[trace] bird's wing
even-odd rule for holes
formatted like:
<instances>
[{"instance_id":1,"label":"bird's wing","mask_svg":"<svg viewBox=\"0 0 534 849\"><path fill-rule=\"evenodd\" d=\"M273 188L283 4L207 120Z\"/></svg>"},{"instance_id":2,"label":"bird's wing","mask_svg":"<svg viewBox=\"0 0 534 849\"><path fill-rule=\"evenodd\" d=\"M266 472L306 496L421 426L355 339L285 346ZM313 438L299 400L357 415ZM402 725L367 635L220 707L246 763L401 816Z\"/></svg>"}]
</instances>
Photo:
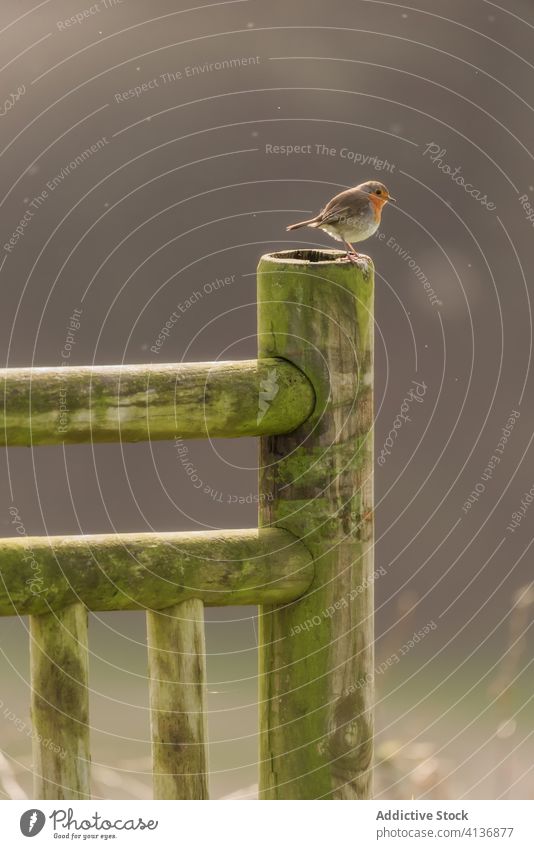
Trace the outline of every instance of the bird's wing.
<instances>
[{"instance_id":1,"label":"bird's wing","mask_svg":"<svg viewBox=\"0 0 534 849\"><path fill-rule=\"evenodd\" d=\"M346 205L345 206L339 205L329 209L326 207L321 211L319 221L318 220L319 225L332 223L336 223L341 219L347 217L348 213L350 213L350 207Z\"/></svg>"},{"instance_id":2,"label":"bird's wing","mask_svg":"<svg viewBox=\"0 0 534 849\"><path fill-rule=\"evenodd\" d=\"M354 203L367 198L365 193L355 189L349 189L340 193L331 199L327 205L320 211L320 223L334 223L343 217L347 217L347 214L350 214Z\"/></svg>"}]
</instances>

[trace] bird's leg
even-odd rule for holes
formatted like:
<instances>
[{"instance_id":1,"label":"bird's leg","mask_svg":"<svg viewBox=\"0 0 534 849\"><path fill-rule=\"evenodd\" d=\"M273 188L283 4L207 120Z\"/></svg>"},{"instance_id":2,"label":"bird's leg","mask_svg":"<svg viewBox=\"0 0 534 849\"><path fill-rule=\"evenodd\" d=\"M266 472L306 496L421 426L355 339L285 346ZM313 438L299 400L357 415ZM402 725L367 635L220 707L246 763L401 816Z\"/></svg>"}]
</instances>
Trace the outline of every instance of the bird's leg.
<instances>
[{"instance_id":1,"label":"bird's leg","mask_svg":"<svg viewBox=\"0 0 534 849\"><path fill-rule=\"evenodd\" d=\"M347 259L352 262L357 263L360 256L356 251L354 247L347 241L343 240L345 245L347 248Z\"/></svg>"}]
</instances>

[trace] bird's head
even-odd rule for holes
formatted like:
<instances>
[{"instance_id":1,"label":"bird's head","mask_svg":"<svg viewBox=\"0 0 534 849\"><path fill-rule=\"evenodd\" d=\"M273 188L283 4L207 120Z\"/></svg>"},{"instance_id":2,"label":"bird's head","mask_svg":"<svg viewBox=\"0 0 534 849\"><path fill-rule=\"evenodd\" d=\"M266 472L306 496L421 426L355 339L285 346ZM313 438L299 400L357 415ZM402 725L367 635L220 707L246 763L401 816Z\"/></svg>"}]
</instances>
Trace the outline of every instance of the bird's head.
<instances>
[{"instance_id":1,"label":"bird's head","mask_svg":"<svg viewBox=\"0 0 534 849\"><path fill-rule=\"evenodd\" d=\"M381 205L389 201L396 202L394 198L390 195L386 186L382 182L372 180L363 183L355 187L360 191L365 192L371 196L374 203Z\"/></svg>"}]
</instances>

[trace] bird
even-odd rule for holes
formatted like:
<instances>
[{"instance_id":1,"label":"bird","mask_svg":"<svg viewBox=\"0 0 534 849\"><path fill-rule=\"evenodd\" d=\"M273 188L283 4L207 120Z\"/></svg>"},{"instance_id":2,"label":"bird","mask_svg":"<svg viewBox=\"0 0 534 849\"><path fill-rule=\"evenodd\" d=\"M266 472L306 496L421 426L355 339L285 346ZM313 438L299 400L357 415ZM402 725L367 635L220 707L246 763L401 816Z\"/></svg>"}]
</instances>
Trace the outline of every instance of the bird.
<instances>
[{"instance_id":1,"label":"bird","mask_svg":"<svg viewBox=\"0 0 534 849\"><path fill-rule=\"evenodd\" d=\"M315 217L289 225L286 229L290 231L305 227L318 228L325 231L336 240L342 241L347 249L347 259L357 263L362 256L354 248L352 243L364 241L375 233L380 225L382 210L388 201L396 202L384 184L378 181L370 180L348 189L334 196Z\"/></svg>"}]
</instances>

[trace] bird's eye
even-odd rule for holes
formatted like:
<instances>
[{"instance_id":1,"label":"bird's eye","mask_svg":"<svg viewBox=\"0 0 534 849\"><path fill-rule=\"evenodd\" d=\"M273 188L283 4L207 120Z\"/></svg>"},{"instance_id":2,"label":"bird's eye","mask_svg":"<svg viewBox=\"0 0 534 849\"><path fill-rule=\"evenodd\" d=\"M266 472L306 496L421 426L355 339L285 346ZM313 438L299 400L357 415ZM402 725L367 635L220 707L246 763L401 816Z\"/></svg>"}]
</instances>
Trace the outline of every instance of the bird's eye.
<instances>
[{"instance_id":1,"label":"bird's eye","mask_svg":"<svg viewBox=\"0 0 534 849\"><path fill-rule=\"evenodd\" d=\"M378 195L381 195L382 194L382 190L381 189L377 189L375 193Z\"/></svg>"}]
</instances>

